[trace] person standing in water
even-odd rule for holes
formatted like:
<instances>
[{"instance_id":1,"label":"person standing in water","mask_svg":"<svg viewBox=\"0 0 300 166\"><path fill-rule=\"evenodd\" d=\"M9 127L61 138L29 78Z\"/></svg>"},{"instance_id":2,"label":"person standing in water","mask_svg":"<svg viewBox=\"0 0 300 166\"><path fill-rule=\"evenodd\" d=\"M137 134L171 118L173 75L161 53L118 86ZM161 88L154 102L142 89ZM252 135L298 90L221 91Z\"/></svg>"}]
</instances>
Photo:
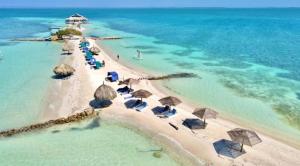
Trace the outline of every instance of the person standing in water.
<instances>
[{"instance_id":1,"label":"person standing in water","mask_svg":"<svg viewBox=\"0 0 300 166\"><path fill-rule=\"evenodd\" d=\"M118 61L120 57L118 53L117 55L117 59Z\"/></svg>"},{"instance_id":2,"label":"person standing in water","mask_svg":"<svg viewBox=\"0 0 300 166\"><path fill-rule=\"evenodd\" d=\"M137 50L137 59L141 59L141 51L139 50Z\"/></svg>"}]
</instances>

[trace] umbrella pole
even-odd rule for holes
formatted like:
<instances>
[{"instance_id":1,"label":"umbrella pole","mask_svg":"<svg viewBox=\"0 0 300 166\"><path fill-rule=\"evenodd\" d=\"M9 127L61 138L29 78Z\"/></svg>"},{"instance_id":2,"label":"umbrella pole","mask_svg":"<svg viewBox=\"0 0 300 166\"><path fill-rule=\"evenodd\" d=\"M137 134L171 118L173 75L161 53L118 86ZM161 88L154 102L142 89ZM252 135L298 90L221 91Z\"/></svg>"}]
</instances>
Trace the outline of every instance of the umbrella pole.
<instances>
[{"instance_id":1,"label":"umbrella pole","mask_svg":"<svg viewBox=\"0 0 300 166\"><path fill-rule=\"evenodd\" d=\"M240 152L243 152L243 148L244 138L243 138L241 147Z\"/></svg>"},{"instance_id":2,"label":"umbrella pole","mask_svg":"<svg viewBox=\"0 0 300 166\"><path fill-rule=\"evenodd\" d=\"M243 152L243 142L241 146L240 152Z\"/></svg>"}]
</instances>

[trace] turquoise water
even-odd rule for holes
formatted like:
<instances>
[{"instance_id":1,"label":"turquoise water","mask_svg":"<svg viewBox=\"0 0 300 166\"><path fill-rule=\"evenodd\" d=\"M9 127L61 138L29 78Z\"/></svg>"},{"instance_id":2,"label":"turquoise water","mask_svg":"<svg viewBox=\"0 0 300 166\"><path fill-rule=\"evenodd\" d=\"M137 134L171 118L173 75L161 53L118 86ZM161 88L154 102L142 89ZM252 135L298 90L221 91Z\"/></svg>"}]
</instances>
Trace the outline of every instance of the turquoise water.
<instances>
[{"instance_id":1,"label":"turquoise water","mask_svg":"<svg viewBox=\"0 0 300 166\"><path fill-rule=\"evenodd\" d=\"M283 139L293 138L296 144L300 139L300 102L299 98L300 84L299 62L300 42L300 9L184 9L108 10L96 11L97 15L91 16L92 25L90 25L88 34L95 35L109 36L113 35L127 37L119 41L107 41L102 43L113 48L115 54L119 54L124 63L143 69L150 73L155 74L182 72L192 72L198 74L201 78L175 80L163 82L165 87L184 97L197 105L207 106L218 110L222 115L246 124L251 127L265 131ZM143 52L143 61L134 60L137 48Z\"/></svg>"},{"instance_id":2,"label":"turquoise water","mask_svg":"<svg viewBox=\"0 0 300 166\"><path fill-rule=\"evenodd\" d=\"M48 27L62 25L64 18L74 13L80 13L89 18L92 24L87 25L87 35L116 36L122 36L127 38L117 41L107 41L103 43L113 49L115 54L120 53L122 62L147 71L152 74L158 74L180 72L192 72L198 74L200 78L183 79L161 82L165 87L180 95L197 105L204 105L218 110L222 115L246 124L251 127L273 134L282 139L288 139L292 142L296 143L300 141L300 74L298 69L300 62L299 56L300 48L300 9L203 9L72 9L1 9L0 40L1 59L0 64L0 129L15 127L34 122L38 119L40 110L47 87L51 82L52 68L59 60L60 45L56 44L36 43L15 43L8 40L18 37L47 36L49 32ZM3 148L16 142L16 148L25 148L22 142L31 141L49 140L56 135L46 131L39 134L6 140L0 143ZM70 141L72 137L72 132L63 132L55 134L66 134L64 138L55 138L62 142L71 142L65 152L72 153L71 143L80 143ZM51 162L57 163L62 162L54 154L61 145L57 143L47 152L52 154ZM142 51L144 60L138 61L134 59L137 48ZM84 141L89 133L82 133L82 141ZM154 158L146 157L144 163L150 162ZM135 155L137 152L130 151L127 156ZM91 155L87 149L83 149L86 155ZM96 153L103 154L100 147ZM131 158L125 159L125 161L138 160ZM100 132L92 133L96 135L101 136ZM18 152L8 150L9 154ZM167 162L167 158L160 162ZM38 155L36 160L41 160ZM150 144L146 140L144 144ZM34 147L38 150L42 147Z\"/></svg>"},{"instance_id":3,"label":"turquoise water","mask_svg":"<svg viewBox=\"0 0 300 166\"><path fill-rule=\"evenodd\" d=\"M45 95L50 81L51 81L52 71L53 66L57 63L60 57L60 44L37 42L13 42L12 39L26 37L44 37L49 35L48 28L49 27L53 26L48 20L28 18L27 19L15 17L12 18L4 16L0 24L0 76L1 80L0 89L0 130L26 125L37 121L39 117L42 103L45 99Z\"/></svg>"},{"instance_id":4,"label":"turquoise water","mask_svg":"<svg viewBox=\"0 0 300 166\"><path fill-rule=\"evenodd\" d=\"M131 130L112 123L104 123L94 120L90 120L78 124L66 125L54 127L38 133L34 133L30 135L25 135L7 139L0 140L1 156L1 165L85 165L102 165L106 166L113 165L120 165L124 166L139 165L151 166L156 165L171 166L175 166L179 165L165 153L164 149L160 153L160 158L153 157L153 151L163 149L144 137Z\"/></svg>"},{"instance_id":5,"label":"turquoise water","mask_svg":"<svg viewBox=\"0 0 300 166\"><path fill-rule=\"evenodd\" d=\"M54 80L52 78L53 74L52 69L59 61L61 57L61 43L47 42L12 42L11 40L17 38L46 37L50 35L49 28L64 25L64 18L73 13L64 13L64 10L52 11L13 9L0 9L0 14L2 18L0 25L0 76L1 80L0 85L0 130L19 127L35 123L40 120L40 116L47 101L47 90ZM1 165L126 165L157 165L172 166L180 164L167 154L165 148L160 154L161 158L154 158L152 150L159 150L163 148L151 139L132 130L117 124L102 122L100 127L97 121L87 121L77 124L59 126L37 132L10 138L0 139L0 146L1 152L0 159ZM62 14L59 16L48 16L52 13L57 13Z\"/></svg>"}]
</instances>

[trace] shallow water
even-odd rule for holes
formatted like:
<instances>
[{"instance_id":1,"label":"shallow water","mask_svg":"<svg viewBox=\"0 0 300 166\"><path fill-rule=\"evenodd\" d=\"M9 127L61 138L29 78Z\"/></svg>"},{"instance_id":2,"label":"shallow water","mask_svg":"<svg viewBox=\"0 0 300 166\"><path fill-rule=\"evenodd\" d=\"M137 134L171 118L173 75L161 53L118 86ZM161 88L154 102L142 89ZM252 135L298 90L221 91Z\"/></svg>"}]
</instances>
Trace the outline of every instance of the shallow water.
<instances>
[{"instance_id":1,"label":"shallow water","mask_svg":"<svg viewBox=\"0 0 300 166\"><path fill-rule=\"evenodd\" d=\"M131 130L112 123L102 122L95 120L88 120L77 124L58 126L42 131L28 135L24 135L6 139L0 139L1 156L0 159L2 165L102 165L106 166L113 165L120 165L124 166L137 165L153 166L154 165L175 166L180 165L167 155L163 149L145 137ZM160 151L160 159L153 156L153 151Z\"/></svg>"},{"instance_id":2,"label":"shallow water","mask_svg":"<svg viewBox=\"0 0 300 166\"><path fill-rule=\"evenodd\" d=\"M54 25L46 19L37 19L27 18L27 19L16 17L5 17L6 12L0 11L3 16L0 26L0 74L1 81L0 88L0 130L26 125L37 121L39 117L42 105L48 86L51 81L52 69L58 61L60 57L60 51L61 47L60 44L47 42L14 42L13 39L27 37L27 38L34 37L45 37L49 35L48 28Z\"/></svg>"},{"instance_id":3,"label":"shallow water","mask_svg":"<svg viewBox=\"0 0 300 166\"><path fill-rule=\"evenodd\" d=\"M0 76L1 80L0 87L0 130L19 127L35 123L40 120L40 116L44 108L45 102L52 102L47 100L48 89L54 81L52 78L53 74L52 69L59 61L61 57L61 44L53 42L12 42L11 40L17 38L46 37L50 34L49 27L57 27L64 24L64 17L74 13L69 11L61 10L46 12L42 10L26 10L20 9L2 10L1 8L0 13L4 21L0 22ZM163 165L170 166L179 164L164 151L160 152L161 158L154 158L152 150L160 150L162 146L159 146L149 138L138 134L132 130L115 124L103 123L99 126L98 122L92 121L86 121L79 124L67 125L60 126L41 131L9 138L0 139L0 146L1 152L0 159L1 165ZM51 13L59 13L59 15L51 16Z\"/></svg>"}]
</instances>

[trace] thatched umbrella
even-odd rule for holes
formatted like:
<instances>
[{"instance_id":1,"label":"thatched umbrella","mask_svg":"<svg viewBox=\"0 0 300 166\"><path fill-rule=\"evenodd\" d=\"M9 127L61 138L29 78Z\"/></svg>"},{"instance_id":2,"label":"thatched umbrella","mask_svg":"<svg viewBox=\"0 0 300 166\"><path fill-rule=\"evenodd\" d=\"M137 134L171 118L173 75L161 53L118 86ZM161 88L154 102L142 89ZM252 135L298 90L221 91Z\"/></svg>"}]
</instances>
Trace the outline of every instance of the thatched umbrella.
<instances>
[{"instance_id":1,"label":"thatched umbrella","mask_svg":"<svg viewBox=\"0 0 300 166\"><path fill-rule=\"evenodd\" d=\"M72 75L75 71L75 69L69 65L65 64L61 64L57 66L53 69L53 71L56 75L64 77Z\"/></svg>"},{"instance_id":2,"label":"thatched umbrella","mask_svg":"<svg viewBox=\"0 0 300 166\"><path fill-rule=\"evenodd\" d=\"M97 88L94 94L95 101L96 100L100 101L107 100L112 100L117 97L117 94L115 90L110 86L106 85L103 83L102 85Z\"/></svg>"},{"instance_id":3,"label":"thatched umbrella","mask_svg":"<svg viewBox=\"0 0 300 166\"><path fill-rule=\"evenodd\" d=\"M211 118L217 119L216 118L218 113L215 111L209 108L196 108L193 113L194 115L202 119L204 119L204 123L205 125L205 120Z\"/></svg>"},{"instance_id":4,"label":"thatched umbrella","mask_svg":"<svg viewBox=\"0 0 300 166\"><path fill-rule=\"evenodd\" d=\"M90 51L94 54L96 55L100 53L102 51L97 47L94 46L90 48Z\"/></svg>"},{"instance_id":5,"label":"thatched umbrella","mask_svg":"<svg viewBox=\"0 0 300 166\"><path fill-rule=\"evenodd\" d=\"M62 50L68 52L68 54L72 53L74 50L74 44L70 43L71 42L68 42L64 43Z\"/></svg>"},{"instance_id":6,"label":"thatched umbrella","mask_svg":"<svg viewBox=\"0 0 300 166\"><path fill-rule=\"evenodd\" d=\"M82 42L88 42L88 40L84 37L79 41Z\"/></svg>"},{"instance_id":7,"label":"thatched umbrella","mask_svg":"<svg viewBox=\"0 0 300 166\"><path fill-rule=\"evenodd\" d=\"M166 97L159 100L159 101L162 105L175 106L181 103L181 100L175 97L171 96L167 97Z\"/></svg>"},{"instance_id":8,"label":"thatched umbrella","mask_svg":"<svg viewBox=\"0 0 300 166\"><path fill-rule=\"evenodd\" d=\"M129 85L131 90L132 86L132 85L137 84L141 81L138 80L133 78L129 78L121 82L121 84Z\"/></svg>"},{"instance_id":9,"label":"thatched umbrella","mask_svg":"<svg viewBox=\"0 0 300 166\"><path fill-rule=\"evenodd\" d=\"M261 142L263 142L262 141L257 134L253 131L248 130L239 128L238 128L231 130L227 132L228 134L234 142L237 142L242 144L240 152L241 151L242 153L243 149L243 146L244 144L249 146L253 146Z\"/></svg>"},{"instance_id":10,"label":"thatched umbrella","mask_svg":"<svg viewBox=\"0 0 300 166\"><path fill-rule=\"evenodd\" d=\"M141 100L144 98L148 98L149 97L153 94L152 93L146 90L141 89L132 93L132 96L137 98L141 98Z\"/></svg>"}]
</instances>

